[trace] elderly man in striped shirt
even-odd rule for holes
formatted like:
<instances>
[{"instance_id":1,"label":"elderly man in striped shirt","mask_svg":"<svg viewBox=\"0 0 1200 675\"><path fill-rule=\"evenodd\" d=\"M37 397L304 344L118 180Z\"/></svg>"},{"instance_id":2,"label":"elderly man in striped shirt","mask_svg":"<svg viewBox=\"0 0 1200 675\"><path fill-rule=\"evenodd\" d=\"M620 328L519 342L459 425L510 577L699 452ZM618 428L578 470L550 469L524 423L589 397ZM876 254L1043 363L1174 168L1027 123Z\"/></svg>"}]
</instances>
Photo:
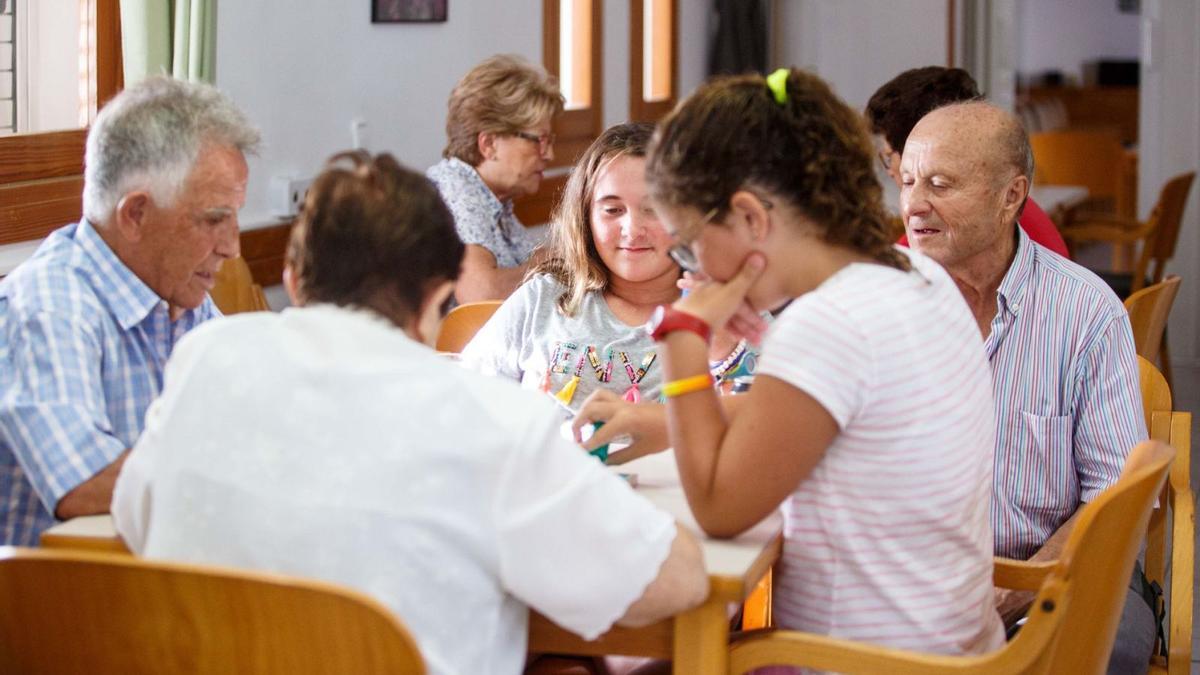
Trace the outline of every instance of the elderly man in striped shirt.
<instances>
[{"instance_id":1,"label":"elderly man in striped shirt","mask_svg":"<svg viewBox=\"0 0 1200 675\"><path fill-rule=\"evenodd\" d=\"M219 314L208 295L222 261L239 255L237 212L244 203L248 169L243 154L256 148L260 136L228 99L210 86L156 77L125 90L101 111L87 138L82 220L53 232L29 259L0 283L0 544L35 545L41 531L58 519L108 512L117 473L142 429L146 408L161 389L163 367L178 338L200 323Z\"/></svg>"},{"instance_id":2,"label":"elderly man in striped shirt","mask_svg":"<svg viewBox=\"0 0 1200 675\"><path fill-rule=\"evenodd\" d=\"M901 162L901 208L910 245L941 263L957 283L977 321L992 369L997 429L992 517L996 555L1036 560L1057 558L1081 506L1117 480L1128 451L1147 435L1142 417L1137 364L1128 316L1117 296L1093 273L1031 241L1015 224L1028 195L1032 173L1032 157L1026 133L1014 116L985 102L951 104L925 115L908 137ZM1143 599L1140 566L1134 574L1109 672L1145 672L1154 640L1154 614ZM1032 595L998 592L999 609L1008 621L1021 616Z\"/></svg>"}]
</instances>

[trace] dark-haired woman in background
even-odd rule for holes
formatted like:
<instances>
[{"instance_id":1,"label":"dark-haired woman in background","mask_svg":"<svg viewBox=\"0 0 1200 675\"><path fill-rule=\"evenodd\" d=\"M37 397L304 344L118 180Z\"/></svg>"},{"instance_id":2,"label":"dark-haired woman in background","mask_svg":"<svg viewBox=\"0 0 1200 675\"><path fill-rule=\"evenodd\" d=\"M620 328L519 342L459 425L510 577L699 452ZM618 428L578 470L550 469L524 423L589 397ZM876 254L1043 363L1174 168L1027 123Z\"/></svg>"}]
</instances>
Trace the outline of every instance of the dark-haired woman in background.
<instances>
[{"instance_id":1,"label":"dark-haired woman in background","mask_svg":"<svg viewBox=\"0 0 1200 675\"><path fill-rule=\"evenodd\" d=\"M648 161L647 180L661 217L676 237L675 258L712 278L656 315L653 332L665 364L666 426L691 511L710 536L735 536L783 505L785 545L775 578L774 617L784 627L916 650L954 654L983 652L1003 644L1002 626L993 603L990 507L993 458L991 383L978 330L952 279L930 258L892 245L873 167L873 147L859 115L834 96L826 84L806 72L781 70L769 77L745 76L715 80L702 87L662 122ZM787 304L766 336L753 389L726 407L712 391L706 360L710 332L753 310L775 310ZM645 407L588 404L575 422L606 421L602 433L631 433L645 451Z\"/></svg>"}]
</instances>

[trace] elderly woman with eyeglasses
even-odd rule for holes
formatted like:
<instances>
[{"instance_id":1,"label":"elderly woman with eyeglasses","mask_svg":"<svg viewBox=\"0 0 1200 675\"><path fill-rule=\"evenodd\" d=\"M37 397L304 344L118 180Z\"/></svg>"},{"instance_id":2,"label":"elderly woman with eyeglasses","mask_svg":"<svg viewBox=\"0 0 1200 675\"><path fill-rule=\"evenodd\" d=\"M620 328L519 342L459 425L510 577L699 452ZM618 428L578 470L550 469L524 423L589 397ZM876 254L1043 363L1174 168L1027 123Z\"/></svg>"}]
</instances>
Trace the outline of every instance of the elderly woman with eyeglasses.
<instances>
[{"instance_id":1,"label":"elderly woman with eyeglasses","mask_svg":"<svg viewBox=\"0 0 1200 675\"><path fill-rule=\"evenodd\" d=\"M450 95L446 125L447 143L441 160L426 172L435 184L454 217L457 233L467 247L455 296L460 303L506 298L521 283L539 241L536 234L526 229L513 213L513 199L537 192L549 161L554 158L552 123L565 104L555 79L541 69L514 55L496 55L482 62L461 78Z\"/></svg>"},{"instance_id":2,"label":"elderly woman with eyeglasses","mask_svg":"<svg viewBox=\"0 0 1200 675\"><path fill-rule=\"evenodd\" d=\"M674 242L657 218L645 187L645 158L654 127L633 122L609 128L584 152L572 173L554 217L545 259L534 267L528 280L512 295L466 347L461 357L469 367L515 379L556 397L565 408L575 410L597 390L630 402L657 402L661 392L663 364L645 325L658 305L670 304L680 297L681 267L674 258L687 262L687 250ZM727 337L713 341L710 366L716 382L752 372L756 355L746 342Z\"/></svg>"}]
</instances>

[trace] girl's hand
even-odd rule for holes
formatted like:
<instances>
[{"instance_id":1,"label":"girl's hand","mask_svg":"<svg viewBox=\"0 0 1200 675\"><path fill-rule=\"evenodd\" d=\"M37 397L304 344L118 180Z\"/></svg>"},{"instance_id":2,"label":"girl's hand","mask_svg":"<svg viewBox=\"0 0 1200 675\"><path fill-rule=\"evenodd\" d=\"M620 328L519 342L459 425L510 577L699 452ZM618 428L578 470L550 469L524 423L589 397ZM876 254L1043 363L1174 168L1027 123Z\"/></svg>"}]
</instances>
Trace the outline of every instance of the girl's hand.
<instances>
[{"instance_id":1,"label":"girl's hand","mask_svg":"<svg viewBox=\"0 0 1200 675\"><path fill-rule=\"evenodd\" d=\"M572 422L572 429L575 440L589 451L610 442L614 439L624 435L633 439L628 447L608 454L607 465L619 465L645 455L661 451L669 447L669 443L664 406L656 403L630 403L608 390L598 389L587 398ZM595 422L605 423L585 442L581 441L580 428Z\"/></svg>"},{"instance_id":2,"label":"girl's hand","mask_svg":"<svg viewBox=\"0 0 1200 675\"><path fill-rule=\"evenodd\" d=\"M710 280L700 281L700 275L687 275L678 283L682 289L687 285L688 293L673 304L675 309L691 314L703 320L716 330L726 330L739 339L744 338L755 344L760 343L767 324L746 301L745 295L760 275L765 265L765 258L760 253L752 253L735 276L723 283Z\"/></svg>"}]
</instances>

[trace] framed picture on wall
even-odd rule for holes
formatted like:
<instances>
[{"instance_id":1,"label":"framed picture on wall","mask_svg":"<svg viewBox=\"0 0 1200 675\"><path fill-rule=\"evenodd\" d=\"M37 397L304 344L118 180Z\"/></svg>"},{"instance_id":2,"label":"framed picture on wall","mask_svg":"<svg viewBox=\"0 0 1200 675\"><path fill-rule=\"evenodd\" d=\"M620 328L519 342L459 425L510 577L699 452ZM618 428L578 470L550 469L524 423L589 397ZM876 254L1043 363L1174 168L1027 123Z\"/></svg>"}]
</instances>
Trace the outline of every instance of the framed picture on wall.
<instances>
[{"instance_id":1,"label":"framed picture on wall","mask_svg":"<svg viewBox=\"0 0 1200 675\"><path fill-rule=\"evenodd\" d=\"M448 0L372 0L372 23L419 22L445 22L447 18L447 6Z\"/></svg>"}]
</instances>

